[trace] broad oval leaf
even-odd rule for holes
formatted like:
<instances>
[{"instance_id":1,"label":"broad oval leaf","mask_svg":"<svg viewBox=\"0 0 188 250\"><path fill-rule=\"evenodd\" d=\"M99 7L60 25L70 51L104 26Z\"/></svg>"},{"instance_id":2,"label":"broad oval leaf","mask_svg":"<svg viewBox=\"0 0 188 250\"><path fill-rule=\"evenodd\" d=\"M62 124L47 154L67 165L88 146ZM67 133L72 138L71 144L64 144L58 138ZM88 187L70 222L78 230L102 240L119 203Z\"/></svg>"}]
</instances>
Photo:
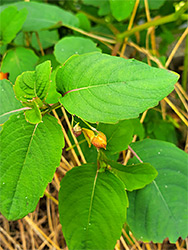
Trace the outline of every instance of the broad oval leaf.
<instances>
[{"instance_id":1,"label":"broad oval leaf","mask_svg":"<svg viewBox=\"0 0 188 250\"><path fill-rule=\"evenodd\" d=\"M63 63L71 56L75 54L84 54L84 53L97 51L100 52L100 49L96 47L96 43L95 43L91 40L87 38L79 37L65 37L58 41L58 42L55 46L54 54L58 62Z\"/></svg>"},{"instance_id":2,"label":"broad oval leaf","mask_svg":"<svg viewBox=\"0 0 188 250\"><path fill-rule=\"evenodd\" d=\"M55 26L65 24L63 25L78 26L79 21L76 16L69 12L64 10L61 8L57 6L45 3L29 2L17 2L15 3L8 4L6 5L0 6L0 12L6 8L11 5L16 6L19 10L25 8L27 9L28 13L27 17L22 29L24 31L38 31L43 29L47 29L51 28Z\"/></svg>"},{"instance_id":3,"label":"broad oval leaf","mask_svg":"<svg viewBox=\"0 0 188 250\"><path fill-rule=\"evenodd\" d=\"M16 113L21 112L17 109L20 109L22 106L20 102L15 98L15 96L12 85L11 84L8 80L4 79L5 80L0 80L0 118L0 124L2 124L7 121L10 116L16 112ZM1 130L1 126L0 128Z\"/></svg>"},{"instance_id":4,"label":"broad oval leaf","mask_svg":"<svg viewBox=\"0 0 188 250\"><path fill-rule=\"evenodd\" d=\"M2 11L0 14L1 25L0 26L0 40L1 40L3 44L9 43L15 38L16 34L20 31L25 20L27 15L27 10L25 9L23 9L19 11L17 11L17 8L13 6L10 6Z\"/></svg>"},{"instance_id":5,"label":"broad oval leaf","mask_svg":"<svg viewBox=\"0 0 188 250\"><path fill-rule=\"evenodd\" d=\"M79 28L81 28L81 29L86 31L89 32L91 28L91 23L87 16L83 13L77 13L76 16L79 20Z\"/></svg>"},{"instance_id":6,"label":"broad oval leaf","mask_svg":"<svg viewBox=\"0 0 188 250\"><path fill-rule=\"evenodd\" d=\"M99 53L90 53L78 56L73 56L58 70L56 79L57 89L63 96L60 101L70 113L78 116L90 122L97 122L112 123L123 119L136 118L139 114L147 109L156 105L162 99L172 91L179 76L172 72L165 70L151 67L146 64L133 59L127 60L122 58Z\"/></svg>"},{"instance_id":7,"label":"broad oval leaf","mask_svg":"<svg viewBox=\"0 0 188 250\"><path fill-rule=\"evenodd\" d=\"M19 76L17 78L14 87L14 89L17 99L23 102L25 102L33 100L33 98L37 98L37 96L40 100L44 100L47 95L50 83L51 65L51 61L48 60L43 63L38 65L35 70L36 71L30 71L24 72Z\"/></svg>"},{"instance_id":8,"label":"broad oval leaf","mask_svg":"<svg viewBox=\"0 0 188 250\"><path fill-rule=\"evenodd\" d=\"M1 159L0 170L1 174L0 179L0 212L9 220L16 220L23 217L34 210L47 185L52 179L57 166L59 165L62 149L64 142L62 131L55 118L46 114L43 118L43 123L33 125L25 121L24 113L11 116L9 120L4 124L3 129L0 135L1 143L0 152L1 150Z\"/></svg>"},{"instance_id":9,"label":"broad oval leaf","mask_svg":"<svg viewBox=\"0 0 188 250\"><path fill-rule=\"evenodd\" d=\"M125 0L110 0L110 4L112 15L117 19L115 20L121 21L129 17L133 9L135 4L135 0L123 1Z\"/></svg>"},{"instance_id":10,"label":"broad oval leaf","mask_svg":"<svg viewBox=\"0 0 188 250\"><path fill-rule=\"evenodd\" d=\"M130 204L128 211L127 221L133 233L137 239L144 241L162 242L167 236L171 242L175 242L180 236L183 238L187 237L188 233L188 229L187 225L188 219L188 173L188 155L183 151L179 149L174 145L170 143L156 140L147 139L130 145L144 162L148 162L154 166L158 172L157 178L150 184L143 189L128 193ZM129 161L133 163L133 160ZM134 162L138 160L135 159Z\"/></svg>"},{"instance_id":11,"label":"broad oval leaf","mask_svg":"<svg viewBox=\"0 0 188 250\"><path fill-rule=\"evenodd\" d=\"M59 193L59 207L60 221L62 225L62 229L69 249L79 250L88 249L86 250L95 249L108 250L113 249L117 240L120 237L123 224L125 222L127 202L127 197L122 182L116 177L108 171L101 173L97 172L97 165L88 164L74 168L66 174L66 176L62 179L61 186Z\"/></svg>"},{"instance_id":12,"label":"broad oval leaf","mask_svg":"<svg viewBox=\"0 0 188 250\"><path fill-rule=\"evenodd\" d=\"M10 73L9 77L10 81L14 83L16 79L16 77L22 73L22 72L30 70L34 70L38 60L38 58L32 50L21 47L16 47L18 48L8 50L4 57L2 61L1 67L1 71L5 73L7 72Z\"/></svg>"},{"instance_id":13,"label":"broad oval leaf","mask_svg":"<svg viewBox=\"0 0 188 250\"><path fill-rule=\"evenodd\" d=\"M125 166L119 163L108 159L107 162L113 169L112 168L112 172L120 178L124 184L126 189L129 191L134 191L132 190L140 189L144 187L150 183L155 179L157 175L157 171L156 170L151 164L147 163L140 163L136 164L128 165Z\"/></svg>"}]
</instances>

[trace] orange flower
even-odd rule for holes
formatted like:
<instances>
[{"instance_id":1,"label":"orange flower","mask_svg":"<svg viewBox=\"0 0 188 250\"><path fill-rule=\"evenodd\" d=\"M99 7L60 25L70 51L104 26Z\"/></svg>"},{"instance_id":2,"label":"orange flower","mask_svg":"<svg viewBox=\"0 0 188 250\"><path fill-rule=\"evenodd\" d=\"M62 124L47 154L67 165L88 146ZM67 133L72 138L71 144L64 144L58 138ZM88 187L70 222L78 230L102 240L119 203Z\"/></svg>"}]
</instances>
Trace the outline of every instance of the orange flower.
<instances>
[{"instance_id":1,"label":"orange flower","mask_svg":"<svg viewBox=\"0 0 188 250\"><path fill-rule=\"evenodd\" d=\"M0 72L0 80L7 79L8 79L9 73L6 73Z\"/></svg>"},{"instance_id":2,"label":"orange flower","mask_svg":"<svg viewBox=\"0 0 188 250\"><path fill-rule=\"evenodd\" d=\"M83 133L89 145L90 148L92 143L97 149L102 148L106 149L107 141L105 134L99 131L100 132L96 132L96 134L91 130L83 128L82 129Z\"/></svg>"}]
</instances>

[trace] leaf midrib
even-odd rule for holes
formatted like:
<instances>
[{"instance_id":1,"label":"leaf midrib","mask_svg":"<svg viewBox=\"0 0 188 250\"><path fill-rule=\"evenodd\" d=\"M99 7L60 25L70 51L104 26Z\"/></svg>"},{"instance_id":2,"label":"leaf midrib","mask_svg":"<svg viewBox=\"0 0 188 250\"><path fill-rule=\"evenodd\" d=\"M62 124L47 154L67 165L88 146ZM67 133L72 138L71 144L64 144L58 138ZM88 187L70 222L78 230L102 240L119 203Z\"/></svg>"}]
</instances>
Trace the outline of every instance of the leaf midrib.
<instances>
[{"instance_id":1,"label":"leaf midrib","mask_svg":"<svg viewBox=\"0 0 188 250\"><path fill-rule=\"evenodd\" d=\"M24 161L22 165L20 173L18 179L16 183L20 182L19 181L19 180L21 176L22 171L24 167L26 159L27 159L27 156L30 150L31 145L33 140L34 135L37 128L38 124L36 124L33 130L33 132L31 136L31 138L29 142L27 151L25 157ZM17 183L16 185L16 187L14 191L12 196L13 198L12 198L8 214L9 217L11 209L14 203L14 199L13 199L14 197L17 190Z\"/></svg>"},{"instance_id":2,"label":"leaf midrib","mask_svg":"<svg viewBox=\"0 0 188 250\"><path fill-rule=\"evenodd\" d=\"M88 219L86 229L86 238L88 234L90 222L92 208L94 197L94 196L96 185L98 175L98 171L97 169L93 184L93 188L92 190L90 204L89 208ZM87 238L86 239L86 246L87 244Z\"/></svg>"},{"instance_id":3,"label":"leaf midrib","mask_svg":"<svg viewBox=\"0 0 188 250\"><path fill-rule=\"evenodd\" d=\"M126 84L127 87L130 87L130 84L128 82L124 81L116 81L118 82L113 82L103 83L105 84L101 83L100 83L96 85L91 85L83 87L73 89L66 91L63 95L64 97L67 93L68 94L72 92L75 92L85 90L94 88L98 87L102 87L118 84ZM136 82L141 80L145 81L145 80L149 81L147 80L153 80L149 78L144 78L146 79L137 79L129 81L132 83L132 82ZM137 85L136 89L138 90L142 90L146 89L144 87L139 89ZM158 90L162 90L165 89L163 85L163 88L158 88ZM131 88L135 88L133 85L132 84ZM169 86L166 86L166 88L169 88ZM160 80L162 79L164 78L160 78ZM154 90L156 90L155 88Z\"/></svg>"},{"instance_id":4,"label":"leaf midrib","mask_svg":"<svg viewBox=\"0 0 188 250\"><path fill-rule=\"evenodd\" d=\"M159 194L166 208L169 212L171 215L176 225L176 220L167 203L164 197L163 196L163 195L157 184L155 180L153 180L153 183ZM180 234L177 230L175 231L177 232L175 233Z\"/></svg>"}]
</instances>

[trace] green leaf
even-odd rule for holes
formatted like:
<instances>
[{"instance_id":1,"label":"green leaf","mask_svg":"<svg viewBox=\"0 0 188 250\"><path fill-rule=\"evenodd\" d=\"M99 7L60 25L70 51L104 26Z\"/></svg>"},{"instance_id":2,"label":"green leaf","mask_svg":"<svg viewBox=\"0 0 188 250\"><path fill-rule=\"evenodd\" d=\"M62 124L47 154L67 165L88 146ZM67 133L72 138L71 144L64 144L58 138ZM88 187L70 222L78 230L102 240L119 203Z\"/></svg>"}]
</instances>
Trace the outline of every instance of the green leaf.
<instances>
[{"instance_id":1,"label":"green leaf","mask_svg":"<svg viewBox=\"0 0 188 250\"><path fill-rule=\"evenodd\" d=\"M99 16L102 16L110 14L111 11L110 6L109 0L104 0L100 2L100 7L98 13Z\"/></svg>"},{"instance_id":2,"label":"green leaf","mask_svg":"<svg viewBox=\"0 0 188 250\"><path fill-rule=\"evenodd\" d=\"M112 154L117 153L123 150L127 149L128 145L132 142L134 131L134 127L132 123L132 120L124 120L119 122L115 124L106 124L100 123L98 127L97 128L98 131L101 131L106 135L107 139L107 145L106 150L110 152Z\"/></svg>"},{"instance_id":3,"label":"green leaf","mask_svg":"<svg viewBox=\"0 0 188 250\"><path fill-rule=\"evenodd\" d=\"M96 0L82 0L84 4L89 5L91 5L97 7L100 5L100 1Z\"/></svg>"},{"instance_id":4,"label":"green leaf","mask_svg":"<svg viewBox=\"0 0 188 250\"><path fill-rule=\"evenodd\" d=\"M54 45L59 39L58 31L56 30L49 31L47 30L41 30L43 31L38 31L38 33L39 39L43 49L46 49ZM15 40L14 41L15 44L18 45L23 46L27 46L27 38L25 34L26 33L20 32L17 36ZM37 50L40 50L39 44L38 43L37 38L35 33L32 33L30 38L29 39L31 39L31 46ZM28 33L27 34L28 36Z\"/></svg>"},{"instance_id":5,"label":"green leaf","mask_svg":"<svg viewBox=\"0 0 188 250\"><path fill-rule=\"evenodd\" d=\"M45 3L29 2L18 2L13 4L0 6L0 12L4 10L6 8L11 5L16 6L19 10L25 8L27 9L28 13L27 18L23 26L22 30L25 31L39 31L39 30L52 28L56 26L61 26L62 24L72 26L78 26L78 20L72 13L68 12L57 6Z\"/></svg>"},{"instance_id":6,"label":"green leaf","mask_svg":"<svg viewBox=\"0 0 188 250\"><path fill-rule=\"evenodd\" d=\"M46 60L50 60L51 61L51 65L54 71L59 65L59 64L56 60L55 56L52 54L47 54L45 55L40 57L38 63L39 64L45 62Z\"/></svg>"},{"instance_id":7,"label":"green leaf","mask_svg":"<svg viewBox=\"0 0 188 250\"><path fill-rule=\"evenodd\" d=\"M60 97L61 97L60 93L57 92L56 87L56 83L55 79L56 77L57 69L53 71L51 75L50 86L46 100L47 103L52 104L56 103L58 102Z\"/></svg>"},{"instance_id":8,"label":"green leaf","mask_svg":"<svg viewBox=\"0 0 188 250\"><path fill-rule=\"evenodd\" d=\"M27 122L23 114L19 115L14 115L4 124L3 129L0 135L1 143L1 159L0 170L1 174L0 179L0 212L9 220L16 220L23 217L34 210L47 185L52 179L57 166L59 165L62 149L64 142L62 131L57 121L54 117L47 115L43 116L43 123L33 125Z\"/></svg>"},{"instance_id":9,"label":"green leaf","mask_svg":"<svg viewBox=\"0 0 188 250\"><path fill-rule=\"evenodd\" d=\"M48 92L50 82L51 66L51 62L49 61L45 61L45 62L41 64L36 67L35 71L30 71L22 73L16 80L14 87L14 89L17 99L23 102L26 102L34 100L32 99L37 97L41 100L44 100Z\"/></svg>"},{"instance_id":10,"label":"green leaf","mask_svg":"<svg viewBox=\"0 0 188 250\"><path fill-rule=\"evenodd\" d=\"M58 62L63 63L70 57L75 54L83 54L89 52L99 51L100 53L100 49L96 47L96 44L91 40L87 38L79 37L64 37L66 38L62 38L55 46L54 54Z\"/></svg>"},{"instance_id":11,"label":"green leaf","mask_svg":"<svg viewBox=\"0 0 188 250\"><path fill-rule=\"evenodd\" d=\"M6 44L11 42L16 36L17 33L21 30L22 26L26 19L28 13L26 9L23 9L19 11L18 12L16 7L10 6L2 11L0 14L1 25L0 26L0 43Z\"/></svg>"},{"instance_id":12,"label":"green leaf","mask_svg":"<svg viewBox=\"0 0 188 250\"><path fill-rule=\"evenodd\" d=\"M12 85L11 84L8 80L4 79L5 80L0 80L0 117L0 124L2 124L7 121L10 116L14 113L16 112L17 113L21 111L19 111L15 112L22 107L21 103L15 98L15 96ZM0 128L1 130L1 126Z\"/></svg>"},{"instance_id":13,"label":"green leaf","mask_svg":"<svg viewBox=\"0 0 188 250\"><path fill-rule=\"evenodd\" d=\"M143 139L145 135L145 130L142 123L140 123L140 119L138 118L136 119L131 119L134 129L134 135L136 135L141 139Z\"/></svg>"},{"instance_id":14,"label":"green leaf","mask_svg":"<svg viewBox=\"0 0 188 250\"><path fill-rule=\"evenodd\" d=\"M81 29L86 31L89 32L91 28L91 24L88 18L85 14L81 13L77 13L76 16L79 20L79 28L81 28Z\"/></svg>"},{"instance_id":15,"label":"green leaf","mask_svg":"<svg viewBox=\"0 0 188 250\"><path fill-rule=\"evenodd\" d=\"M66 174L66 176L62 179L61 186L59 193L59 207L60 221L62 225L62 229L69 249L88 249L86 250L95 249L104 249L113 250L117 240L121 236L121 231L126 215L126 208L128 203L126 193L123 184L120 180L107 170L102 173L98 173L96 165L88 164L74 168Z\"/></svg>"},{"instance_id":16,"label":"green leaf","mask_svg":"<svg viewBox=\"0 0 188 250\"><path fill-rule=\"evenodd\" d=\"M110 4L112 15L115 17L117 21L121 21L129 17L132 12L133 9L135 4L135 0L131 0L127 1L125 0L110 0Z\"/></svg>"},{"instance_id":17,"label":"green leaf","mask_svg":"<svg viewBox=\"0 0 188 250\"><path fill-rule=\"evenodd\" d=\"M154 0L148 0L149 9L152 10L158 10L163 4L164 6L164 4L166 0L156 0L158 1ZM140 5L144 7L144 0L141 0L140 3Z\"/></svg>"},{"instance_id":18,"label":"green leaf","mask_svg":"<svg viewBox=\"0 0 188 250\"><path fill-rule=\"evenodd\" d=\"M33 105L32 109L26 110L25 113L25 117L26 121L30 122L32 124L36 124L42 122L42 115L40 110L39 107L38 103L34 100L33 102L32 100L32 107Z\"/></svg>"},{"instance_id":19,"label":"green leaf","mask_svg":"<svg viewBox=\"0 0 188 250\"><path fill-rule=\"evenodd\" d=\"M140 189L144 187L150 183L155 179L157 175L157 171L156 170L151 164L147 163L140 163L136 164L128 165L125 166L119 163L108 159L107 162L113 169L112 168L112 172L120 178L124 184L126 189L129 191L134 191L132 190Z\"/></svg>"},{"instance_id":20,"label":"green leaf","mask_svg":"<svg viewBox=\"0 0 188 250\"><path fill-rule=\"evenodd\" d=\"M23 72L28 70L32 70L34 69L36 64L37 64L38 58L32 50L20 47L17 48L8 50L3 59L1 67L1 71L5 73L6 72L10 73L9 77L10 81L14 83L16 79L16 77L22 73Z\"/></svg>"},{"instance_id":21,"label":"green leaf","mask_svg":"<svg viewBox=\"0 0 188 250\"><path fill-rule=\"evenodd\" d=\"M187 225L188 217L188 171L188 155L171 143L148 139L131 144L131 146L138 155L144 162L148 162L154 166L158 172L157 178L150 184L143 189L129 193L129 197L130 205L128 211L128 215L127 222L136 238L145 241L162 242L167 237L169 238L170 242L175 243L178 237L186 238L188 234L188 229ZM129 163L138 161L133 159Z\"/></svg>"},{"instance_id":22,"label":"green leaf","mask_svg":"<svg viewBox=\"0 0 188 250\"><path fill-rule=\"evenodd\" d=\"M177 82L179 75L164 69L153 68L144 63L132 59L128 60L122 58L99 53L88 53L88 54L73 56L58 70L56 80L57 90L64 95L61 99L61 102L69 112L69 113L74 114L90 122L95 122L112 123L120 120L134 118L138 117L139 114L147 109L156 105L162 99L172 91L176 82ZM76 71L76 73L71 73Z\"/></svg>"},{"instance_id":23,"label":"green leaf","mask_svg":"<svg viewBox=\"0 0 188 250\"><path fill-rule=\"evenodd\" d=\"M146 128L147 136L148 137L152 139L156 139L171 142L177 145L177 134L173 123L172 122L168 120L168 116L167 115L166 120L163 120L162 115L158 112L154 110L149 110L144 121L144 124ZM169 118L171 118L170 116Z\"/></svg>"},{"instance_id":24,"label":"green leaf","mask_svg":"<svg viewBox=\"0 0 188 250\"><path fill-rule=\"evenodd\" d=\"M5 45L0 45L0 55L2 55L6 52L7 48L7 44L3 44Z\"/></svg>"},{"instance_id":25,"label":"green leaf","mask_svg":"<svg viewBox=\"0 0 188 250\"><path fill-rule=\"evenodd\" d=\"M100 16L106 15L110 13L110 7L109 0L97 1L99 0L83 0L83 3L87 5L91 5L97 7L99 7L98 14Z\"/></svg>"}]
</instances>

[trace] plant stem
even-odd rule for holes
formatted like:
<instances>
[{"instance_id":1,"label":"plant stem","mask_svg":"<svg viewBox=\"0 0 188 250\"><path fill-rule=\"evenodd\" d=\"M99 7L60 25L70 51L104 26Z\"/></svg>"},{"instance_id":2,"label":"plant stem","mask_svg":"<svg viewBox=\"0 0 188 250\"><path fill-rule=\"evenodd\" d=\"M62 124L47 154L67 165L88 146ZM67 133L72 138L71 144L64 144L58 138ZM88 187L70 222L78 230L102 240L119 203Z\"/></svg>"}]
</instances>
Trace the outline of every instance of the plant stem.
<instances>
[{"instance_id":1,"label":"plant stem","mask_svg":"<svg viewBox=\"0 0 188 250\"><path fill-rule=\"evenodd\" d=\"M67 115L65 110L62 106L61 109L62 111L67 124L73 139L76 145L82 161L83 163L87 163L83 153L81 149L77 139L72 130L72 128Z\"/></svg>"},{"instance_id":2,"label":"plant stem","mask_svg":"<svg viewBox=\"0 0 188 250\"><path fill-rule=\"evenodd\" d=\"M76 147L78 145L75 144L70 147L66 148L66 151L72 150L71 149ZM78 142L79 145L85 142L87 140L85 139L82 140Z\"/></svg>"},{"instance_id":3,"label":"plant stem","mask_svg":"<svg viewBox=\"0 0 188 250\"><path fill-rule=\"evenodd\" d=\"M168 59L165 64L165 66L167 69L170 64L173 58L179 47L183 41L186 36L187 36L188 32L188 28L187 27L181 36L171 52L168 58Z\"/></svg>"},{"instance_id":4,"label":"plant stem","mask_svg":"<svg viewBox=\"0 0 188 250\"><path fill-rule=\"evenodd\" d=\"M92 33L87 32L75 27L63 24L63 26L78 32L89 37L91 37L100 41L109 42L107 43L115 44L116 42L116 40L109 39L107 38L92 34Z\"/></svg>"},{"instance_id":5,"label":"plant stem","mask_svg":"<svg viewBox=\"0 0 188 250\"><path fill-rule=\"evenodd\" d=\"M42 111L42 115L45 115L46 113L50 113L51 111L61 107L64 106L58 102L59 103L56 103L51 106L43 112Z\"/></svg>"},{"instance_id":6,"label":"plant stem","mask_svg":"<svg viewBox=\"0 0 188 250\"><path fill-rule=\"evenodd\" d=\"M128 147L129 149L133 154L139 161L139 162L143 163L143 162L133 149L129 146Z\"/></svg>"},{"instance_id":7,"label":"plant stem","mask_svg":"<svg viewBox=\"0 0 188 250\"><path fill-rule=\"evenodd\" d=\"M36 37L37 41L38 44L41 52L41 55L44 56L45 55L44 51L42 47L42 44L41 44L38 32L35 32Z\"/></svg>"},{"instance_id":8,"label":"plant stem","mask_svg":"<svg viewBox=\"0 0 188 250\"><path fill-rule=\"evenodd\" d=\"M168 15L167 16L156 19L137 26L130 30L128 30L122 33L118 34L117 35L117 39L120 40L125 39L123 38L128 37L132 35L136 32L141 31L153 26L157 26L163 24L175 21L187 10L188 6L188 2L186 2L182 8L178 11L172 14Z\"/></svg>"},{"instance_id":9,"label":"plant stem","mask_svg":"<svg viewBox=\"0 0 188 250\"><path fill-rule=\"evenodd\" d=\"M80 117L81 120L92 130L96 132L98 132L95 128L90 125L90 124Z\"/></svg>"},{"instance_id":10,"label":"plant stem","mask_svg":"<svg viewBox=\"0 0 188 250\"><path fill-rule=\"evenodd\" d=\"M182 80L182 84L183 88L185 91L186 92L187 87L188 71L188 35L186 38L185 53L184 62L184 66Z\"/></svg>"}]
</instances>

